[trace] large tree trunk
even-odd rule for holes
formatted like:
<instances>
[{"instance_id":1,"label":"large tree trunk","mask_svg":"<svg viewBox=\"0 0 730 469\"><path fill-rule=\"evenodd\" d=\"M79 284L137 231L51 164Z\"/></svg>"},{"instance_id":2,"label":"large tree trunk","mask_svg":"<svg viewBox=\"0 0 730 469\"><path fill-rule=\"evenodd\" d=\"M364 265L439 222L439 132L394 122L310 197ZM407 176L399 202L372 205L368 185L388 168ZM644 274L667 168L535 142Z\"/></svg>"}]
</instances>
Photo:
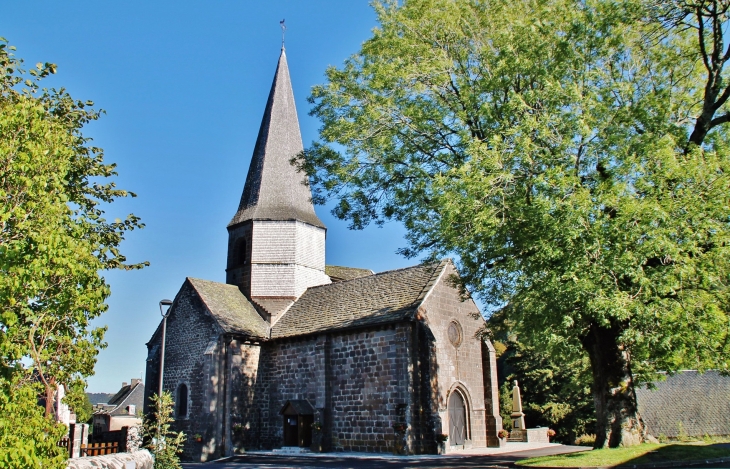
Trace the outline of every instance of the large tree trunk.
<instances>
[{"instance_id":1,"label":"large tree trunk","mask_svg":"<svg viewBox=\"0 0 730 469\"><path fill-rule=\"evenodd\" d=\"M629 446L643 442L645 434L644 426L638 414L634 387L628 353L619 343L620 326L602 327L594 323L581 341L590 358L593 378L592 392L596 410L596 435L595 448Z\"/></svg>"}]
</instances>

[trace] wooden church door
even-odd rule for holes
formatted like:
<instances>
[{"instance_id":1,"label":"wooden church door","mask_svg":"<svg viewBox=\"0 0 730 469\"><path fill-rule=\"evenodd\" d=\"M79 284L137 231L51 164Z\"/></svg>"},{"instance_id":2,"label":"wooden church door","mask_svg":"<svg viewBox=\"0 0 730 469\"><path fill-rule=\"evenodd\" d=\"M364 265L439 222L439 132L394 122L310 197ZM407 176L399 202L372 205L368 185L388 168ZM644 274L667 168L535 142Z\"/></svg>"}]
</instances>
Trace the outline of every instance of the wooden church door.
<instances>
[{"instance_id":1,"label":"wooden church door","mask_svg":"<svg viewBox=\"0 0 730 469\"><path fill-rule=\"evenodd\" d=\"M284 446L298 446L298 419L296 415L284 415Z\"/></svg>"},{"instance_id":2,"label":"wooden church door","mask_svg":"<svg viewBox=\"0 0 730 469\"><path fill-rule=\"evenodd\" d=\"M305 400L288 400L282 409L281 413L283 417L283 446L303 447L307 447L311 446L312 440L312 431L311 427L314 420L313 415L314 411L310 404Z\"/></svg>"},{"instance_id":3,"label":"wooden church door","mask_svg":"<svg viewBox=\"0 0 730 469\"><path fill-rule=\"evenodd\" d=\"M466 424L465 407L463 399L459 392L453 391L449 399L449 416L450 428L449 437L452 446L463 445L466 438Z\"/></svg>"}]
</instances>

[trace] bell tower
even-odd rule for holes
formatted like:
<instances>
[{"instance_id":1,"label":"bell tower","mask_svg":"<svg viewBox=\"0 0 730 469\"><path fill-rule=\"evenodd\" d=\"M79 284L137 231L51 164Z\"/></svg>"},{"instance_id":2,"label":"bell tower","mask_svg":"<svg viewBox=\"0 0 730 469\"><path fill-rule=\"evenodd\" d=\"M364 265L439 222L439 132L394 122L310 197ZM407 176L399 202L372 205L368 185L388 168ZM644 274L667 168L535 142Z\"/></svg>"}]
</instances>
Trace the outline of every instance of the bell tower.
<instances>
[{"instance_id":1,"label":"bell tower","mask_svg":"<svg viewBox=\"0 0 730 469\"><path fill-rule=\"evenodd\" d=\"M325 273L325 242L326 228L315 213L306 176L291 165L290 160L302 151L303 147L285 52L282 48L276 71L257 138L238 210L227 227L229 235L226 282L238 286L245 295L258 306L265 318L273 325L278 319L308 287L330 283L330 279Z\"/></svg>"}]
</instances>

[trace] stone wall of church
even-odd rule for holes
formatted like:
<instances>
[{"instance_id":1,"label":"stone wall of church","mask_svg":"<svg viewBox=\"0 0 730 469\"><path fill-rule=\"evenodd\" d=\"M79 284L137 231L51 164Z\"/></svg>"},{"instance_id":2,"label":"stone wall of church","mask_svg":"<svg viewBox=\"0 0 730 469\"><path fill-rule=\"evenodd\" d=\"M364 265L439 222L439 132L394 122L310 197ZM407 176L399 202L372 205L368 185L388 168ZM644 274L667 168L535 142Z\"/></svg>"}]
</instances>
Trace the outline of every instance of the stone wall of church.
<instances>
[{"instance_id":1,"label":"stone wall of church","mask_svg":"<svg viewBox=\"0 0 730 469\"><path fill-rule=\"evenodd\" d=\"M219 455L221 438L218 412L210 412L211 399L217 401L220 391L218 387L219 381L217 377L220 371L217 354L206 353L210 346L218 341L218 334L214 321L205 311L201 301L193 289L186 283L176 297L167 321L164 379L163 389L171 393L175 402L175 421L171 427L176 431L183 431L188 436L182 456L184 460L206 460ZM147 399L158 392L161 328L149 344L149 352L145 393ZM181 383L187 388L187 415L179 415ZM194 441L194 434L205 435L210 445L205 447ZM147 401L144 409L149 410Z\"/></svg>"},{"instance_id":2,"label":"stone wall of church","mask_svg":"<svg viewBox=\"0 0 730 469\"><path fill-rule=\"evenodd\" d=\"M254 357L242 352L241 369L249 367L242 382L249 383L237 388L239 408L233 414L241 416L240 422L243 427L252 429L238 442L246 449L282 447L284 419L280 413L287 400L307 400L316 411L315 419L323 423L324 448L331 451L352 451L385 452L392 451L395 423L407 423L410 399L409 374L409 351L410 323L392 326L284 340L263 344L258 359L244 360L242 356ZM256 360L259 367L257 375L252 365ZM246 386L253 390L253 395L248 394Z\"/></svg>"},{"instance_id":3,"label":"stone wall of church","mask_svg":"<svg viewBox=\"0 0 730 469\"><path fill-rule=\"evenodd\" d=\"M398 423L407 424L410 399L409 367L410 353L408 346L410 331L409 323L374 330L358 331L332 336L330 348L330 358L332 390L331 401L331 414L332 450L339 451L389 452L393 450L394 434L393 426Z\"/></svg>"},{"instance_id":4,"label":"stone wall of church","mask_svg":"<svg viewBox=\"0 0 730 469\"><path fill-rule=\"evenodd\" d=\"M423 334L424 346L432 351L429 363L424 378L428 378L432 400L432 424L434 433L450 434L448 406L450 393L458 390L466 399L467 415L466 434L467 440L464 446L485 447L487 442L485 397L491 401L493 391L490 386L485 389L484 366L489 366L489 360L483 356L482 342L474 337L477 331L484 323L481 317L474 319L471 315L480 312L472 300L461 301L458 290L451 285L449 277L456 273L454 267L449 265L426 299L421 310L422 325L425 329ZM448 450L454 440L450 438L446 445Z\"/></svg>"},{"instance_id":5,"label":"stone wall of church","mask_svg":"<svg viewBox=\"0 0 730 469\"><path fill-rule=\"evenodd\" d=\"M234 448L257 448L261 447L260 436L262 426L268 417L268 400L266 396L268 389L268 383L263 382L267 367L262 361L266 356L266 346L241 340L232 340L229 346L231 357L230 362L232 379L229 399L230 403L229 421L227 438L229 438Z\"/></svg>"},{"instance_id":6,"label":"stone wall of church","mask_svg":"<svg viewBox=\"0 0 730 469\"><path fill-rule=\"evenodd\" d=\"M306 399L314 406L316 401L317 386L325 384L317 382L315 366L317 360L316 351L317 337L305 337L292 340L262 344L259 360L259 368L255 388L255 396L249 405L241 407L240 414L247 416L246 422L250 422L252 430L241 442L246 449L259 448L268 449L281 447L283 443L283 416L279 413L288 399Z\"/></svg>"}]
</instances>

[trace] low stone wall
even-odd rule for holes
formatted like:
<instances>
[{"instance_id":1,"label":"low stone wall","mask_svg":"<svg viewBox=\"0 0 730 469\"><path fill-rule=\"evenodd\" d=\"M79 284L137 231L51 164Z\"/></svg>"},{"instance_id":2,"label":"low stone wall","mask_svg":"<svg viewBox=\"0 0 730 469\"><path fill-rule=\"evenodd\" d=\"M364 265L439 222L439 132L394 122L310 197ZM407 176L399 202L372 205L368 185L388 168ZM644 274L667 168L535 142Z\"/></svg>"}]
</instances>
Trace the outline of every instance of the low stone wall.
<instances>
[{"instance_id":1,"label":"low stone wall","mask_svg":"<svg viewBox=\"0 0 730 469\"><path fill-rule=\"evenodd\" d=\"M67 469L152 469L154 461L152 456L146 449L129 453L118 453L109 455L85 457L69 459L67 463Z\"/></svg>"},{"instance_id":2,"label":"low stone wall","mask_svg":"<svg viewBox=\"0 0 730 469\"><path fill-rule=\"evenodd\" d=\"M544 427L538 428L530 428L526 429L527 436L526 441L530 443L549 443L548 428Z\"/></svg>"}]
</instances>

